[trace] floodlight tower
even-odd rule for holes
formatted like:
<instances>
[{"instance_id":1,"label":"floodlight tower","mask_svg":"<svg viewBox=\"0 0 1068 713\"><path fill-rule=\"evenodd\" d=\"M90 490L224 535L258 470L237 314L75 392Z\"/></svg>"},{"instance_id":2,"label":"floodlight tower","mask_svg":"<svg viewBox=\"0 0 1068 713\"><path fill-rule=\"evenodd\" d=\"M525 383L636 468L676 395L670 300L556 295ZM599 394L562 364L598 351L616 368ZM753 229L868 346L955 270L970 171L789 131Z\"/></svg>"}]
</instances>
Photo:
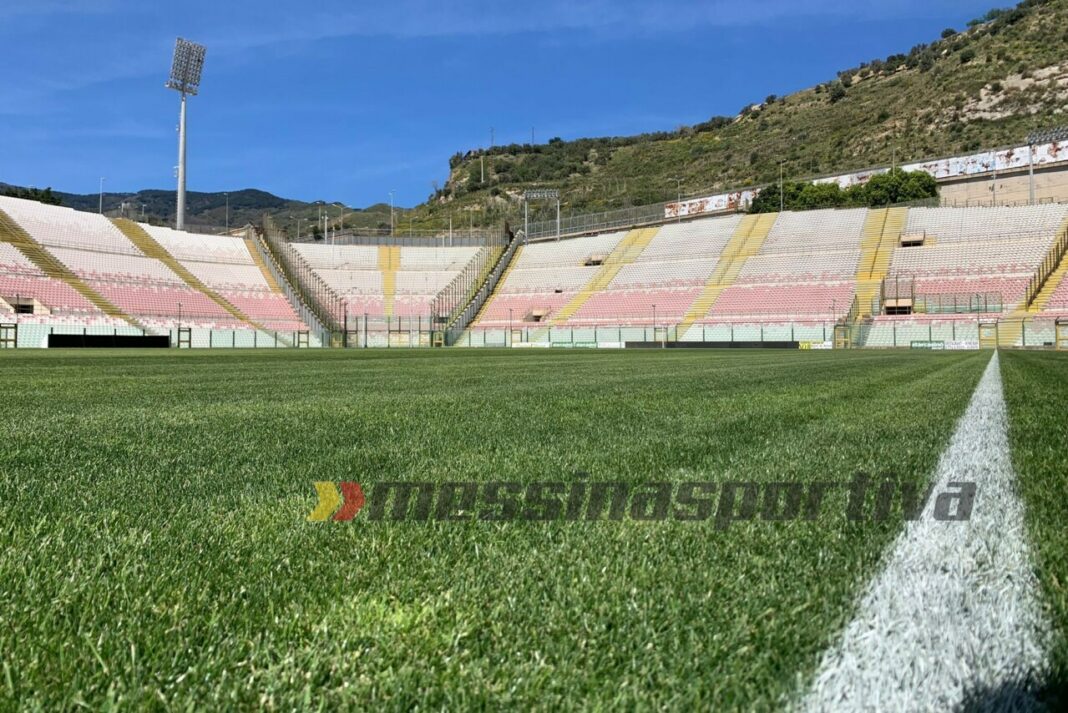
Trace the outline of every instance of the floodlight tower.
<instances>
[{"instance_id":1,"label":"floodlight tower","mask_svg":"<svg viewBox=\"0 0 1068 713\"><path fill-rule=\"evenodd\" d=\"M1060 142L1068 139L1068 127L1058 127L1056 128L1033 132L1028 136L1029 154L1029 202L1033 205L1036 201L1034 171L1034 161L1035 145L1042 144Z\"/></svg>"},{"instance_id":2,"label":"floodlight tower","mask_svg":"<svg viewBox=\"0 0 1068 713\"><path fill-rule=\"evenodd\" d=\"M558 189L530 189L525 191L523 195L524 203L524 234L525 238L529 237L529 202L533 200L547 200L551 201L555 200L556 206L556 236L558 240L561 233L560 200L560 193Z\"/></svg>"},{"instance_id":3,"label":"floodlight tower","mask_svg":"<svg viewBox=\"0 0 1068 713\"><path fill-rule=\"evenodd\" d=\"M179 150L176 228L183 231L185 222L186 184L186 97L197 95L201 78L206 47L178 37L175 47L171 72L166 87L178 91L181 95L181 101L179 131Z\"/></svg>"}]
</instances>

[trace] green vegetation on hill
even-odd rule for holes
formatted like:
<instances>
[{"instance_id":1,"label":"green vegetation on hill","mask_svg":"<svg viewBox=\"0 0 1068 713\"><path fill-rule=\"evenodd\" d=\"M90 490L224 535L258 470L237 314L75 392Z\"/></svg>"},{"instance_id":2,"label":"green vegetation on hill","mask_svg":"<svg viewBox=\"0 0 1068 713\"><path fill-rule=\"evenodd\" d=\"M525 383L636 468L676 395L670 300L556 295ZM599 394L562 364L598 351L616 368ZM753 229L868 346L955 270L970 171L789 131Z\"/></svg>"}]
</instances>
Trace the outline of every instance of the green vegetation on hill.
<instances>
[{"instance_id":1,"label":"green vegetation on hill","mask_svg":"<svg viewBox=\"0 0 1068 713\"><path fill-rule=\"evenodd\" d=\"M247 189L234 191L210 193L191 191L187 193L187 224L192 229L219 230L227 224L227 202L229 202L229 225L234 229L249 224L260 225L264 213L271 213L277 224L295 237L299 218L301 234L306 237L314 232L321 210L329 216L331 228L339 225L344 213L344 226L348 229L356 228L389 229L391 208L384 204L377 204L364 209L355 209L338 203L308 202L282 198L261 190ZM169 190L144 190L134 193L103 193L103 208L106 215L126 217L151 224L173 226L176 213L176 192ZM2 194L59 205L87 212L98 212L100 204L100 194L75 194L23 188L0 183ZM395 218L399 225L406 224L408 210L397 208Z\"/></svg>"},{"instance_id":2,"label":"green vegetation on hill","mask_svg":"<svg viewBox=\"0 0 1068 713\"><path fill-rule=\"evenodd\" d=\"M417 219L431 221L472 212L480 220L495 221L519 212L519 194L530 185L560 187L565 213L617 208L671 200L680 189L685 194L778 183L780 161L788 179L831 174L878 165L968 152L984 148L1022 143L1031 131L1063 123L1068 90L1068 0L1028 0L1013 9L992 11L961 31L941 32L942 37L890 57L875 59L845 71L826 83L783 97L771 96L742 110L737 117L715 117L699 125L627 138L553 140L542 146L512 145L454 155L448 184L416 211ZM480 180L484 158L486 181Z\"/></svg>"},{"instance_id":3,"label":"green vegetation on hill","mask_svg":"<svg viewBox=\"0 0 1068 713\"><path fill-rule=\"evenodd\" d=\"M936 180L928 174L921 172L905 172L899 168L886 173L874 176L866 183L843 189L836 183L783 182L782 186L772 185L765 187L753 202L750 212L763 213L779 211L781 207L787 210L809 210L821 208L866 207L879 207L938 197L938 188Z\"/></svg>"},{"instance_id":4,"label":"green vegetation on hill","mask_svg":"<svg viewBox=\"0 0 1068 713\"><path fill-rule=\"evenodd\" d=\"M34 188L22 188L9 186L0 188L0 195L21 199L37 201L44 204L57 206L62 205L62 201L60 197L52 191L51 186L42 190Z\"/></svg>"}]
</instances>

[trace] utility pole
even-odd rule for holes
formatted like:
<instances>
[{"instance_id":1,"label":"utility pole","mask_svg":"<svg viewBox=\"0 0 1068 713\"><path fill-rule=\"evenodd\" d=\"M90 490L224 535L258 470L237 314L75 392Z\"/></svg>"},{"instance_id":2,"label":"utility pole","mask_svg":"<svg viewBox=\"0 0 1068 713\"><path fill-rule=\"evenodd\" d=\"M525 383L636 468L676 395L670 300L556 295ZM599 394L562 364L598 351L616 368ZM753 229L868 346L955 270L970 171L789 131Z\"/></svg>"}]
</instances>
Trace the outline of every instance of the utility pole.
<instances>
[{"instance_id":1,"label":"utility pole","mask_svg":"<svg viewBox=\"0 0 1068 713\"><path fill-rule=\"evenodd\" d=\"M780 213L784 211L784 183L783 162L780 162Z\"/></svg>"},{"instance_id":2,"label":"utility pole","mask_svg":"<svg viewBox=\"0 0 1068 713\"><path fill-rule=\"evenodd\" d=\"M1034 151L1035 147L1033 142L1029 142L1029 204L1034 206L1036 198L1034 171Z\"/></svg>"},{"instance_id":3,"label":"utility pole","mask_svg":"<svg viewBox=\"0 0 1068 713\"><path fill-rule=\"evenodd\" d=\"M997 153L995 150L993 161L992 189L993 195L992 197L993 201L993 206L996 207L997 205Z\"/></svg>"},{"instance_id":4,"label":"utility pole","mask_svg":"<svg viewBox=\"0 0 1068 713\"><path fill-rule=\"evenodd\" d=\"M395 223L394 214L394 191L389 191L390 201L390 236L392 237L394 234L394 227Z\"/></svg>"},{"instance_id":5,"label":"utility pole","mask_svg":"<svg viewBox=\"0 0 1068 713\"><path fill-rule=\"evenodd\" d=\"M99 200L99 214L103 215L103 186L105 181L105 177L100 177Z\"/></svg>"}]
</instances>

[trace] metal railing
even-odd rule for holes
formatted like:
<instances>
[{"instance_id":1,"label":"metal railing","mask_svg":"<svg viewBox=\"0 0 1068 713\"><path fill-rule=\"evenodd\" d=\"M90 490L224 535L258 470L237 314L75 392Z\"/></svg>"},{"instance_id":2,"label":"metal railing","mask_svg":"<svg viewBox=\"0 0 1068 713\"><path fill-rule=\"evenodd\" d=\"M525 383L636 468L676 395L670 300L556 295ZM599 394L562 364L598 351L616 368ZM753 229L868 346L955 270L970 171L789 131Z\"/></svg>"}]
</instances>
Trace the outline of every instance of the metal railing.
<instances>
[{"instance_id":1,"label":"metal railing","mask_svg":"<svg viewBox=\"0 0 1068 713\"><path fill-rule=\"evenodd\" d=\"M988 314L1004 312L1004 300L1001 292L989 292L987 293L959 294L932 294L916 293L913 304L913 313L920 314Z\"/></svg>"},{"instance_id":2,"label":"metal railing","mask_svg":"<svg viewBox=\"0 0 1068 713\"><path fill-rule=\"evenodd\" d=\"M329 331L304 301L297 290L291 283L267 246L263 233L258 232L251 239L254 248L300 319L325 343L329 343Z\"/></svg>"},{"instance_id":3,"label":"metal railing","mask_svg":"<svg viewBox=\"0 0 1068 713\"><path fill-rule=\"evenodd\" d=\"M342 322L343 329L332 335L331 344L347 348L405 348L430 347L434 331L433 318L429 315L416 315L391 317L373 316L367 313L345 312Z\"/></svg>"},{"instance_id":4,"label":"metal railing","mask_svg":"<svg viewBox=\"0 0 1068 713\"><path fill-rule=\"evenodd\" d=\"M296 289L301 299L311 310L326 329L333 332L342 332L345 311L343 298L333 290L290 244L274 224L269 215L264 217L264 234L269 249L291 285Z\"/></svg>"},{"instance_id":5,"label":"metal railing","mask_svg":"<svg viewBox=\"0 0 1068 713\"><path fill-rule=\"evenodd\" d=\"M503 231L498 231L491 237L487 237L488 242L448 284L431 300L431 314L441 328L451 327L485 282L491 270L504 252L510 240L508 234Z\"/></svg>"},{"instance_id":6,"label":"metal railing","mask_svg":"<svg viewBox=\"0 0 1068 713\"><path fill-rule=\"evenodd\" d=\"M528 241L536 241L568 235L602 232L615 229L631 228L647 225L674 221L678 218L665 218L666 201L655 204L561 217L559 228L555 219L529 223Z\"/></svg>"},{"instance_id":7,"label":"metal railing","mask_svg":"<svg viewBox=\"0 0 1068 713\"><path fill-rule=\"evenodd\" d=\"M514 258L517 249L525 240L520 236L512 236L509 243L498 257L493 268L478 287L456 318L450 323L444 333L444 344L449 347L456 343L476 317L493 293L508 266Z\"/></svg>"},{"instance_id":8,"label":"metal railing","mask_svg":"<svg viewBox=\"0 0 1068 713\"><path fill-rule=\"evenodd\" d=\"M392 235L389 230L361 229L343 231L336 234L324 235L317 239L311 235L304 235L288 238L288 242L329 245L359 245L411 247L473 247L491 244L499 237L499 230L494 228L454 230L422 230Z\"/></svg>"},{"instance_id":9,"label":"metal railing","mask_svg":"<svg viewBox=\"0 0 1068 713\"><path fill-rule=\"evenodd\" d=\"M1057 238L1036 270L1029 282L1023 303L1024 307L1029 307L1041 291L1047 281L1063 259L1068 251L1068 230L1064 230Z\"/></svg>"},{"instance_id":10,"label":"metal railing","mask_svg":"<svg viewBox=\"0 0 1068 713\"><path fill-rule=\"evenodd\" d=\"M622 324L604 324L584 326L552 326L541 324L518 323L508 326L480 326L466 330L456 342L457 347L623 347L629 343L644 343L655 342L692 344L696 346L709 343L762 343L777 344L797 342L822 343L830 342L834 335L835 320L815 317L793 320L713 321L691 325L681 332L678 324L672 321Z\"/></svg>"}]
</instances>

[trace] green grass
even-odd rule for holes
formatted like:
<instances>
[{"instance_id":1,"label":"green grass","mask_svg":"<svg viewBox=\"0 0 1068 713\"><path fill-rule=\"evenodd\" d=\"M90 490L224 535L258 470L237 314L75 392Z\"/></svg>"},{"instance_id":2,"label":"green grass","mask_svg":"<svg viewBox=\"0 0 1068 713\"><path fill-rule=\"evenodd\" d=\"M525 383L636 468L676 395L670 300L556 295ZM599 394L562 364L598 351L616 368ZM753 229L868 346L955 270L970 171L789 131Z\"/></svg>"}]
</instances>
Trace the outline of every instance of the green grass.
<instances>
[{"instance_id":1,"label":"green grass","mask_svg":"<svg viewBox=\"0 0 1068 713\"><path fill-rule=\"evenodd\" d=\"M752 522L718 532L712 523L397 523L393 522L307 523L315 480L560 480L581 469L597 480L846 480L857 470L893 470L908 479L927 479L987 362L988 354L697 352L544 353L456 352L304 352L256 353L1 354L0 492L0 709L75 707L273 708L338 707L705 708L761 710L776 707L802 687L901 523L847 523L843 498L834 495L818 522Z\"/></svg>"},{"instance_id":2,"label":"green grass","mask_svg":"<svg viewBox=\"0 0 1068 713\"><path fill-rule=\"evenodd\" d=\"M1043 352L1010 352L1002 356L1002 369L1010 421L1010 436L1020 492L1027 510L1029 535L1034 551L1037 569L1056 634L1052 658L1055 679L1063 689L1062 695L1068 694L1068 612L1068 483L1065 452L1068 435L1068 354Z\"/></svg>"}]
</instances>

